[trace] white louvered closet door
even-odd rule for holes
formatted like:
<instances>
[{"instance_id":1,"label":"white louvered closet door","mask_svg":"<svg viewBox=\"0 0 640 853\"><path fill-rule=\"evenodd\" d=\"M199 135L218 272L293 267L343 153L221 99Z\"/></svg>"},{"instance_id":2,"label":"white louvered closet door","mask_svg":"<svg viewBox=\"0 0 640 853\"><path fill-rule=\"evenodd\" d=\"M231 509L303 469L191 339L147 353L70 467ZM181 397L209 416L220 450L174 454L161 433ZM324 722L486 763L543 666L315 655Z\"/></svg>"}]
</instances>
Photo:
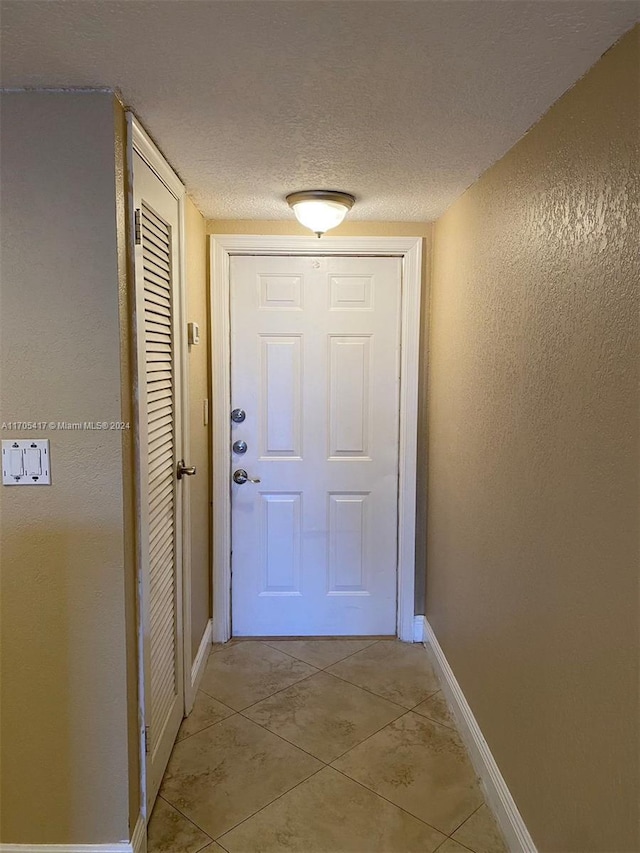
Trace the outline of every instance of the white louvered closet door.
<instances>
[{"instance_id":1,"label":"white louvered closet door","mask_svg":"<svg viewBox=\"0 0 640 853\"><path fill-rule=\"evenodd\" d=\"M138 372L138 395L140 554L144 643L144 710L146 737L146 795L148 811L152 808L184 711L183 662L181 612L181 483L176 476L180 447L180 418L178 296L179 211L178 200L137 153L134 157L134 204L136 211L136 313Z\"/></svg>"}]
</instances>

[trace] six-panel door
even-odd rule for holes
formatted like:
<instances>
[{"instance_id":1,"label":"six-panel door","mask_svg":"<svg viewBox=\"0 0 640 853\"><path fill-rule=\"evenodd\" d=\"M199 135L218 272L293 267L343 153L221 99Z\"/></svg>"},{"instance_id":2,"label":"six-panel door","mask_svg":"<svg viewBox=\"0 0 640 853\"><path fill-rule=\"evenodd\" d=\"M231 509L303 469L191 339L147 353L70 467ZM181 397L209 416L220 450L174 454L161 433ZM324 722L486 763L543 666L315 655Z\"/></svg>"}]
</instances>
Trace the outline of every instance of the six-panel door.
<instances>
[{"instance_id":1,"label":"six-panel door","mask_svg":"<svg viewBox=\"0 0 640 853\"><path fill-rule=\"evenodd\" d=\"M232 484L232 631L235 636L349 635L396 634L396 596L401 263L397 258L237 257L231 259L231 375L232 407L246 410L246 420L232 424L232 441L245 440L249 448L242 455L231 452L231 472L241 468L260 483Z\"/></svg>"}]
</instances>

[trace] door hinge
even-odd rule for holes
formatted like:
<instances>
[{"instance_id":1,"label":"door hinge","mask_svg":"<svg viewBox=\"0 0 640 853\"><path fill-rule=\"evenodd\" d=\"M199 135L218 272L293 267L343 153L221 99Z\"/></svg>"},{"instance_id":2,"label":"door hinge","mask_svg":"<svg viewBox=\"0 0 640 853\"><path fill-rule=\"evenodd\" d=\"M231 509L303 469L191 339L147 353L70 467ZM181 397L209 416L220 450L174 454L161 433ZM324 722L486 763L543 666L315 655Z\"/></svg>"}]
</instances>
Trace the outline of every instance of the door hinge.
<instances>
[{"instance_id":1,"label":"door hinge","mask_svg":"<svg viewBox=\"0 0 640 853\"><path fill-rule=\"evenodd\" d=\"M150 726L144 726L144 734L145 754L149 754L150 750Z\"/></svg>"},{"instance_id":2,"label":"door hinge","mask_svg":"<svg viewBox=\"0 0 640 853\"><path fill-rule=\"evenodd\" d=\"M141 238L141 224L140 209L135 209L134 219L135 241L135 245L140 245L142 241Z\"/></svg>"}]
</instances>

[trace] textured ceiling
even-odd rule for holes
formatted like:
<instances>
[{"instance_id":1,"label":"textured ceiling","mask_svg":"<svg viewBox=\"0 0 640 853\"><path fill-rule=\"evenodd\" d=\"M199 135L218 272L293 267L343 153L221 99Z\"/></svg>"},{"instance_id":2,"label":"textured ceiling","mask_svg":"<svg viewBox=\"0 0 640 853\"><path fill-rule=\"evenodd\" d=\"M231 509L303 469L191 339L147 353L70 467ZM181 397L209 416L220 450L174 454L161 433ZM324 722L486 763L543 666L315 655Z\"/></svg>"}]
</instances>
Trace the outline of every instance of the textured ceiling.
<instances>
[{"instance_id":1,"label":"textured ceiling","mask_svg":"<svg viewBox=\"0 0 640 853\"><path fill-rule=\"evenodd\" d=\"M639 18L637 1L563 0L429 0L382 2L375 0L227 0L3 0L1 6L3 87L114 87L134 110L186 184L189 193L207 218L285 219L291 216L283 197L290 191L315 187L338 188L357 195L351 219L425 221L439 216L458 195L515 143L536 120Z\"/></svg>"}]
</instances>

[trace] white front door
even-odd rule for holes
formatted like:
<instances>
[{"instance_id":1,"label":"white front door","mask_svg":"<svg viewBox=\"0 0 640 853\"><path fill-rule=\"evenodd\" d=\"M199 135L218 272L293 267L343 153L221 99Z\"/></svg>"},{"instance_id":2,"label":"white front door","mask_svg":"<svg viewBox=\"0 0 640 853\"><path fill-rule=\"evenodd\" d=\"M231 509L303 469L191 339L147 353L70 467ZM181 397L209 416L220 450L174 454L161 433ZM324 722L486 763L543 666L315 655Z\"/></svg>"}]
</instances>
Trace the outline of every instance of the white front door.
<instances>
[{"instance_id":1,"label":"white front door","mask_svg":"<svg viewBox=\"0 0 640 853\"><path fill-rule=\"evenodd\" d=\"M148 814L152 809L184 712L183 659L181 612L182 532L181 485L176 476L181 444L180 382L182 350L177 307L180 303L179 284L179 208L177 199L138 154L133 154L134 205L136 212L135 286L136 300L137 402L138 528L143 638L143 697L146 750L146 797Z\"/></svg>"},{"instance_id":2,"label":"white front door","mask_svg":"<svg viewBox=\"0 0 640 853\"><path fill-rule=\"evenodd\" d=\"M359 635L396 634L401 263L399 258L311 257L252 257L231 257L231 406L246 413L244 420L232 424L231 442L246 442L246 452L232 452L231 473L245 470L250 479L241 484L232 481L232 632L234 636Z\"/></svg>"}]
</instances>

